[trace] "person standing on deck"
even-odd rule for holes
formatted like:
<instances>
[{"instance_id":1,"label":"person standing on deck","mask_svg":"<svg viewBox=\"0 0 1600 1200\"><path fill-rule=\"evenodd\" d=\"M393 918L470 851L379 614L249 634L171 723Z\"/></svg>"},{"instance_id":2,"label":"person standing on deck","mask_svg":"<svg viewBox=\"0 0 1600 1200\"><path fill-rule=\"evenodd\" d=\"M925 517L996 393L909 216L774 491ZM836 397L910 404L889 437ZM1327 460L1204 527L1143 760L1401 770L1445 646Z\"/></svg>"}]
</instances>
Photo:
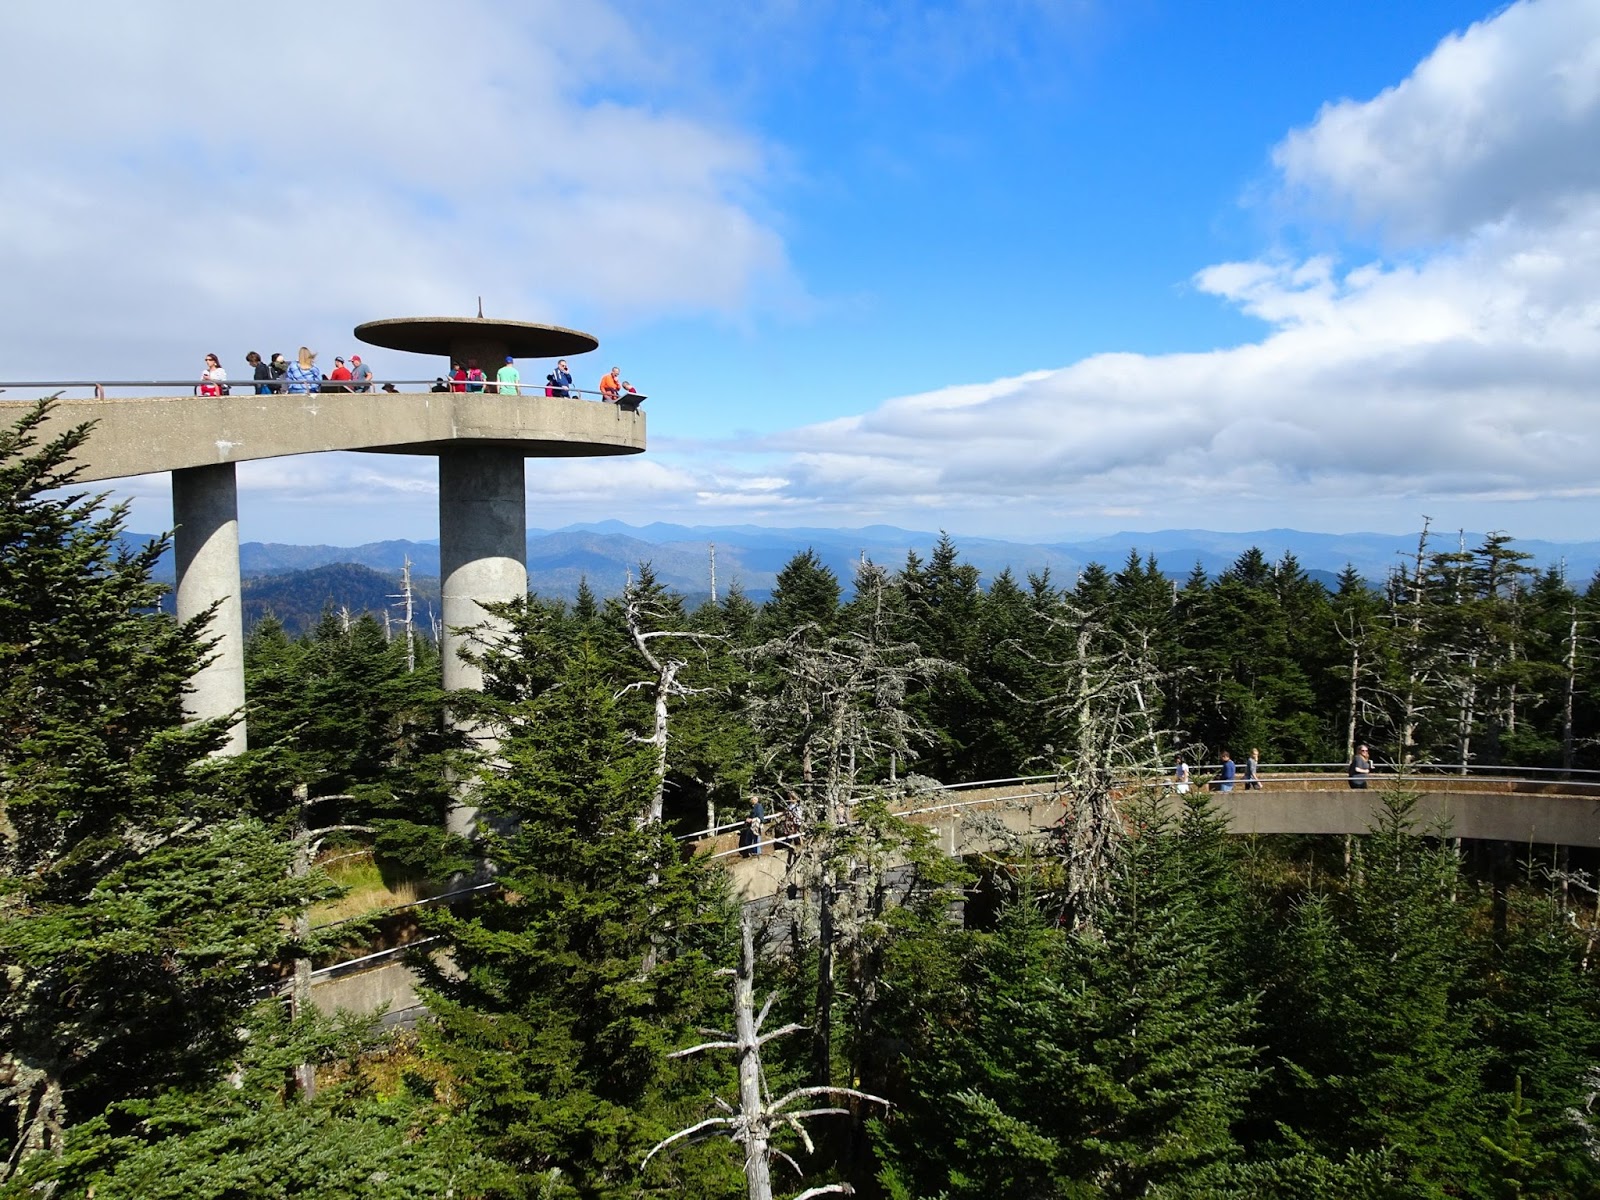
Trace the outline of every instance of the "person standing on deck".
<instances>
[{"instance_id":1,"label":"person standing on deck","mask_svg":"<svg viewBox=\"0 0 1600 1200\"><path fill-rule=\"evenodd\" d=\"M203 370L200 382L196 389L196 394L203 396L217 396L227 394L227 373L216 354L206 354L203 360Z\"/></svg>"},{"instance_id":2,"label":"person standing on deck","mask_svg":"<svg viewBox=\"0 0 1600 1200\"><path fill-rule=\"evenodd\" d=\"M1220 755L1221 763L1218 777L1219 781L1218 790L1230 794L1234 789L1234 783L1236 776L1236 766L1228 750L1223 750Z\"/></svg>"},{"instance_id":3,"label":"person standing on deck","mask_svg":"<svg viewBox=\"0 0 1600 1200\"><path fill-rule=\"evenodd\" d=\"M1261 790L1261 784L1258 777L1259 759L1259 749L1253 747L1244 765L1245 790Z\"/></svg>"},{"instance_id":4,"label":"person standing on deck","mask_svg":"<svg viewBox=\"0 0 1600 1200\"><path fill-rule=\"evenodd\" d=\"M335 357L335 366L328 377L329 381L337 385L333 391L347 392L352 389L345 384L352 379L352 373L345 363L344 357Z\"/></svg>"},{"instance_id":5,"label":"person standing on deck","mask_svg":"<svg viewBox=\"0 0 1600 1200\"><path fill-rule=\"evenodd\" d=\"M271 367L261 357L258 352L252 351L246 355L246 363L252 368L255 385L255 394L260 395L271 394L274 390L271 385L274 377Z\"/></svg>"},{"instance_id":6,"label":"person standing on deck","mask_svg":"<svg viewBox=\"0 0 1600 1200\"><path fill-rule=\"evenodd\" d=\"M1363 744L1357 747L1348 769L1348 784L1351 789L1366 789L1368 778L1372 772L1373 766L1367 745Z\"/></svg>"},{"instance_id":7,"label":"person standing on deck","mask_svg":"<svg viewBox=\"0 0 1600 1200\"><path fill-rule=\"evenodd\" d=\"M503 395L520 395L520 373L515 366L513 357L507 356L504 364L497 373L498 392Z\"/></svg>"},{"instance_id":8,"label":"person standing on deck","mask_svg":"<svg viewBox=\"0 0 1600 1200\"><path fill-rule=\"evenodd\" d=\"M285 377L288 392L292 394L306 394L318 392L322 383L322 373L315 363L316 353L303 346L299 349L297 362L288 367Z\"/></svg>"}]
</instances>

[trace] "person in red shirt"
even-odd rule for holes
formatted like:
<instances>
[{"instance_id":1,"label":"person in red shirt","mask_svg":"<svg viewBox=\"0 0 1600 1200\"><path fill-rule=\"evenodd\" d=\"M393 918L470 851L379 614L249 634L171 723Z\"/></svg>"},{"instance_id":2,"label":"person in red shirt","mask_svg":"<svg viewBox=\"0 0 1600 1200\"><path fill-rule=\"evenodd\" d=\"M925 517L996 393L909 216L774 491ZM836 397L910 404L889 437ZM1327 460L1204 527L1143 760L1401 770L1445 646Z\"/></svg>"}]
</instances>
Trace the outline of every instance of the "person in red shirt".
<instances>
[{"instance_id":1,"label":"person in red shirt","mask_svg":"<svg viewBox=\"0 0 1600 1200\"><path fill-rule=\"evenodd\" d=\"M450 390L454 392L464 392L466 388L467 372L459 361L452 364L453 369L450 377L452 381Z\"/></svg>"},{"instance_id":2,"label":"person in red shirt","mask_svg":"<svg viewBox=\"0 0 1600 1200\"><path fill-rule=\"evenodd\" d=\"M350 386L345 386L352 378L352 373L345 364L345 360L341 357L335 357L335 368L329 374L329 381L337 385L332 390L343 392L347 392L351 390Z\"/></svg>"}]
</instances>

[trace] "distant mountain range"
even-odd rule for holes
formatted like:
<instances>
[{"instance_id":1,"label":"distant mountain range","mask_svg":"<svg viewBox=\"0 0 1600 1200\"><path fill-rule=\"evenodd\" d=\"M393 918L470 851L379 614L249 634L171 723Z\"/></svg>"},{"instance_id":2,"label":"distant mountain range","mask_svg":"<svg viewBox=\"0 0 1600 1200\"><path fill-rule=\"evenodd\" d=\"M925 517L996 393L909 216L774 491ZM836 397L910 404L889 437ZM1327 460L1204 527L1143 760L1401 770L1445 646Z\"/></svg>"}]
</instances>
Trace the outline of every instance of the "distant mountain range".
<instances>
[{"instance_id":1,"label":"distant mountain range","mask_svg":"<svg viewBox=\"0 0 1600 1200\"><path fill-rule=\"evenodd\" d=\"M912 551L926 560L939 534L880 525L854 529L683 526L659 523L637 527L612 520L529 532L527 551L530 587L541 595L571 599L583 579L602 597L620 592L629 571L646 560L664 583L694 600L710 592L711 546L715 546L717 587L723 592L734 580L758 602L770 592L777 572L796 554L810 548L848 585L861 556L897 568ZM1327 534L1275 529L1234 533L1190 529L1121 533L1080 542L1032 543L973 537L954 538L963 560L977 567L987 581L1008 566L1019 579L1048 568L1057 581L1070 584L1089 562L1118 568L1131 550L1155 555L1164 572L1181 579L1198 563L1208 574L1222 571L1253 546L1273 560L1292 552L1309 574L1328 583L1349 563L1372 581L1383 580L1396 563L1415 552L1417 536L1367 533ZM439 549L437 541L392 540L350 547L251 542L241 546L241 571L250 579L352 563L382 574L383 581L324 573L298 582L331 598L351 584L352 595L332 601L359 610L380 599L374 589L392 586L404 560L411 560L414 576L437 588ZM1533 540L1515 543L1540 567L1564 564L1568 577L1581 586L1600 568L1600 542L1562 543ZM245 589L253 608L270 607L264 583ZM1454 549L1456 534L1438 534L1430 543L1432 550ZM1467 546L1479 545L1483 535L1468 533ZM160 572L172 579L170 555ZM144 541L147 535L128 535L128 541Z\"/></svg>"}]
</instances>

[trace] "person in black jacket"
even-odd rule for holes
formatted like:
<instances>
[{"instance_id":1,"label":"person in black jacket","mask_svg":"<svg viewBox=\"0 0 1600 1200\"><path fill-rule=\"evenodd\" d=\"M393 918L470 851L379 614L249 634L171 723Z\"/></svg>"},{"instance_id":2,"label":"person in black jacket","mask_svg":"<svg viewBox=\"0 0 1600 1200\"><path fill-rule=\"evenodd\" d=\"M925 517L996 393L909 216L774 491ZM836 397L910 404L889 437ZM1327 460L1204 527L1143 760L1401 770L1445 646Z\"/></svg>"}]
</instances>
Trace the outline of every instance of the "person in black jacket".
<instances>
[{"instance_id":1,"label":"person in black jacket","mask_svg":"<svg viewBox=\"0 0 1600 1200\"><path fill-rule=\"evenodd\" d=\"M285 386L281 381L288 371L287 361L281 353L273 353L269 364L269 375L272 382L270 390L273 394L279 394L285 392Z\"/></svg>"},{"instance_id":2,"label":"person in black jacket","mask_svg":"<svg viewBox=\"0 0 1600 1200\"><path fill-rule=\"evenodd\" d=\"M272 390L270 384L272 377L271 369L256 351L251 351L246 356L246 362L253 370L253 377L256 382L255 387L255 394L259 395L270 394Z\"/></svg>"}]
</instances>

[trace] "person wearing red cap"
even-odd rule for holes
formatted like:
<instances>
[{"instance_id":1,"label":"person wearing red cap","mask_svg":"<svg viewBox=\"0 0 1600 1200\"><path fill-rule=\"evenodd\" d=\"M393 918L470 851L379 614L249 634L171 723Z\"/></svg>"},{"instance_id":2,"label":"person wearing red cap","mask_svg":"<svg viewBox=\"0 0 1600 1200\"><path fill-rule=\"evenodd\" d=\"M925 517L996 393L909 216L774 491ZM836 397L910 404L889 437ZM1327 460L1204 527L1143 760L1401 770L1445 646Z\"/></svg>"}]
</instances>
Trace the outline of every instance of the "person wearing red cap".
<instances>
[{"instance_id":1,"label":"person wearing red cap","mask_svg":"<svg viewBox=\"0 0 1600 1200\"><path fill-rule=\"evenodd\" d=\"M370 367L362 361L361 355L354 355L351 360L351 373L353 384L352 390L356 392L370 392L372 387L372 373Z\"/></svg>"}]
</instances>

